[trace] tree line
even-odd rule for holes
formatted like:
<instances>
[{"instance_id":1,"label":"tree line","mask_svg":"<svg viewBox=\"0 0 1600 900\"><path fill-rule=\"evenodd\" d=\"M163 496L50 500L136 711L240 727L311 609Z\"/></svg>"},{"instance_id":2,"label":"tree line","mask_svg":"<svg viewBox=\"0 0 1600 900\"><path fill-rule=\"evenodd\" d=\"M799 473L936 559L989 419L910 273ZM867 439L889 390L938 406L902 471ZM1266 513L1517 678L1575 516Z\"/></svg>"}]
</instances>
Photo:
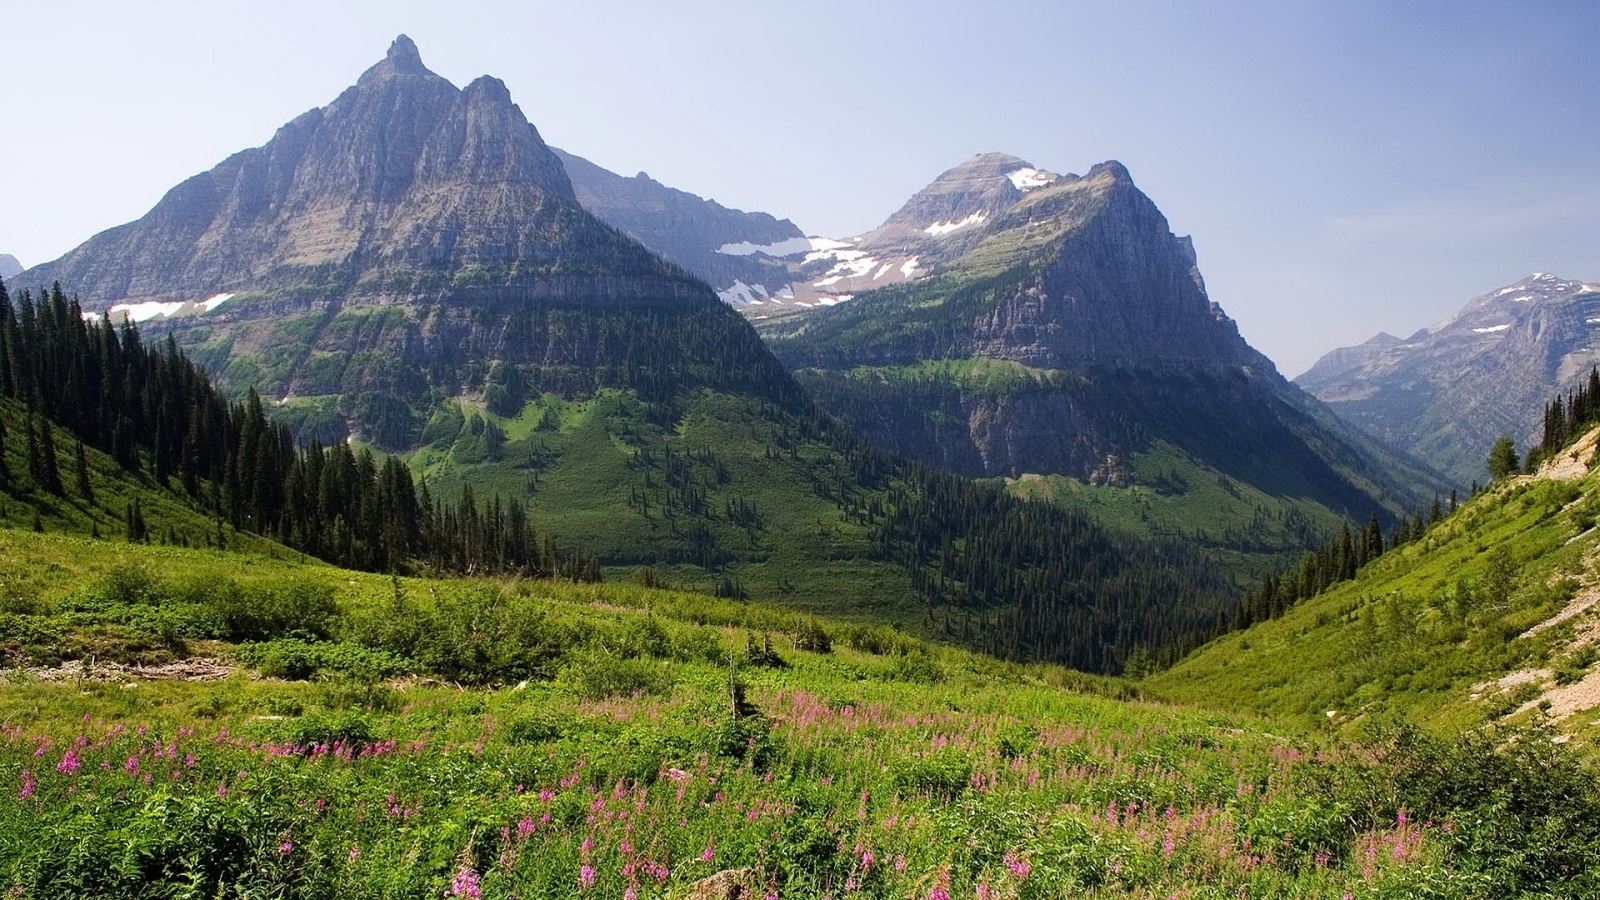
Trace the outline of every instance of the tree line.
<instances>
[{"instance_id":1,"label":"tree line","mask_svg":"<svg viewBox=\"0 0 1600 900\"><path fill-rule=\"evenodd\" d=\"M69 431L76 439L73 462L79 494L92 494L83 447L103 451L130 475L176 493L218 520L218 544L223 543L221 524L259 534L337 565L372 571L398 571L420 563L436 571L466 574L508 572L596 580L599 564L592 555L557 553L549 536L538 535L519 499L479 501L467 486L453 502L438 500L394 456L378 461L369 450L344 443L297 445L288 427L272 424L254 390L244 401L230 403L170 337L158 346L146 346L132 322L116 325L90 316L57 285L36 297L22 290L15 304L0 281L0 395L24 406L29 481L36 490L59 495L65 491L51 423ZM136 500L127 512L128 536L141 540L149 533ZM11 440L0 424L0 441Z\"/></svg>"}]
</instances>

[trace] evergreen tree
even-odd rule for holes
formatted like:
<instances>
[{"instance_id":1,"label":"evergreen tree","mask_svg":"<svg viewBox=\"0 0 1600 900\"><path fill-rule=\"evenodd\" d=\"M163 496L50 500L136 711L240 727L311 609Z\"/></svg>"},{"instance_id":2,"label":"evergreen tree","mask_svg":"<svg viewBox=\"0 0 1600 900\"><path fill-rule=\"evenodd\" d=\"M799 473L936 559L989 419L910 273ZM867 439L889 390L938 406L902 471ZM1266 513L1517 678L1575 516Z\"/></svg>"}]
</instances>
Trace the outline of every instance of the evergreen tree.
<instances>
[{"instance_id":1,"label":"evergreen tree","mask_svg":"<svg viewBox=\"0 0 1600 900\"><path fill-rule=\"evenodd\" d=\"M1502 434L1492 446L1487 460L1487 466L1492 481L1498 481L1520 470L1520 461L1513 440L1509 434Z\"/></svg>"},{"instance_id":2,"label":"evergreen tree","mask_svg":"<svg viewBox=\"0 0 1600 900\"><path fill-rule=\"evenodd\" d=\"M94 500L94 495L88 467L84 445L81 440L75 442L74 451L77 488L78 494L87 502L92 504Z\"/></svg>"}]
</instances>

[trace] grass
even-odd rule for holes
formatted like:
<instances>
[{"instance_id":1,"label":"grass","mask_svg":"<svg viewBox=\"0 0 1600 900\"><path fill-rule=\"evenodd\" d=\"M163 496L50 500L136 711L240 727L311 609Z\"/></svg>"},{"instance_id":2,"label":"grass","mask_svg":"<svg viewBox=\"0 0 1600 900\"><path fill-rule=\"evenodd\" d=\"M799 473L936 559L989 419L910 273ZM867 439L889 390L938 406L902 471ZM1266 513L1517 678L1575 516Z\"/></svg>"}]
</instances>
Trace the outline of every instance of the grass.
<instances>
[{"instance_id":1,"label":"grass","mask_svg":"<svg viewBox=\"0 0 1600 900\"><path fill-rule=\"evenodd\" d=\"M1506 690L1478 687L1510 672L1562 661L1574 632L1571 624L1526 636L1528 629L1559 612L1578 590L1595 582L1594 556L1600 536L1593 528L1600 476L1592 475L1577 483L1521 477L1494 487L1430 529L1422 540L1384 555L1363 569L1355 579L1299 604L1282 617L1218 639L1146 684L1161 696L1307 721L1320 720L1346 726L1374 716L1393 715L1444 729L1475 727L1518 708ZM1570 728L1574 744L1590 743L1587 729Z\"/></svg>"},{"instance_id":2,"label":"grass","mask_svg":"<svg viewBox=\"0 0 1600 900\"><path fill-rule=\"evenodd\" d=\"M1506 870L1552 896L1579 896L1584 871L1530 875L1526 867L1582 866L1566 857L1512 861L1481 846L1488 826L1445 800L1408 767L1444 751L1411 737L1362 748L1317 732L1200 710L1129 701L1132 686L1048 666L1008 664L897 634L754 604L634 586L391 578L213 551L140 547L130 554L97 553L81 539L0 531L0 547L31 560L29 619L77 633L116 626L124 641L165 614L189 650L253 663L221 682L46 680L14 669L0 690L0 779L13 798L0 806L1 877L15 896L680 897L717 872L776 897L1335 896L1473 896L1508 884ZM208 609L251 610L255 643L219 636ZM256 677L306 648L319 648L308 681ZM1551 778L1576 772L1557 754L1554 766L1518 769ZM299 604L296 620L270 624L272 604ZM1557 812L1587 813L1581 790ZM405 669L378 674L374 660Z\"/></svg>"}]
</instances>

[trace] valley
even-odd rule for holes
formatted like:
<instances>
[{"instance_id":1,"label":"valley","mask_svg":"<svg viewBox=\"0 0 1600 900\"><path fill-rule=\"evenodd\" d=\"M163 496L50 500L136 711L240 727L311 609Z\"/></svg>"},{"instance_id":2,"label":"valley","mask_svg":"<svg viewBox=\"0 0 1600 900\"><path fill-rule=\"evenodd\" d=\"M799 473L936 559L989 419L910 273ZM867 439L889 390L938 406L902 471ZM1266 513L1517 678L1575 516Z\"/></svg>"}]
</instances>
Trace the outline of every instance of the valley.
<instances>
[{"instance_id":1,"label":"valley","mask_svg":"<svg viewBox=\"0 0 1600 900\"><path fill-rule=\"evenodd\" d=\"M1116 159L1062 175L1005 152L980 152L935 176L872 229L829 238L553 147L522 109L561 105L485 74L457 88L403 34L346 89L167 191L150 211L31 268L0 254L0 783L0 888L8 897L571 898L734 900L741 898L1600 897L1600 396L1594 283L1541 273L1480 296L1439 326L1332 351L1291 382L1212 296L1196 248Z\"/></svg>"}]
</instances>

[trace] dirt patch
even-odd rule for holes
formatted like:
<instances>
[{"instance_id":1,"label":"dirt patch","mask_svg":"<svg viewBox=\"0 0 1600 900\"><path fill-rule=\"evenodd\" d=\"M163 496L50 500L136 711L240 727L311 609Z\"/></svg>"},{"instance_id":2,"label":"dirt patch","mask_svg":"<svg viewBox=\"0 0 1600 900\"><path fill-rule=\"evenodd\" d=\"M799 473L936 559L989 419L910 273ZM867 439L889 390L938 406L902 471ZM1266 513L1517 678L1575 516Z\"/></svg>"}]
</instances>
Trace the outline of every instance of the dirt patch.
<instances>
[{"instance_id":1,"label":"dirt patch","mask_svg":"<svg viewBox=\"0 0 1600 900\"><path fill-rule=\"evenodd\" d=\"M1559 455L1547 461L1541 465L1536 477L1564 481L1576 481L1589 475L1589 461L1594 458L1597 443L1600 443L1600 427L1591 430L1575 444Z\"/></svg>"},{"instance_id":2,"label":"dirt patch","mask_svg":"<svg viewBox=\"0 0 1600 900\"><path fill-rule=\"evenodd\" d=\"M1549 713L1553 719L1559 721L1579 712L1600 707L1600 669L1596 669L1581 680L1568 685L1554 687L1546 691L1541 697L1525 708L1529 708L1547 700L1550 704Z\"/></svg>"},{"instance_id":3,"label":"dirt patch","mask_svg":"<svg viewBox=\"0 0 1600 900\"><path fill-rule=\"evenodd\" d=\"M25 667L0 669L0 678L25 677L44 681L61 682L80 680L115 683L128 683L146 680L218 681L226 678L233 672L233 666L225 660L214 658L192 658L154 666L128 665L112 662L96 662L85 660L64 662L56 667Z\"/></svg>"}]
</instances>

